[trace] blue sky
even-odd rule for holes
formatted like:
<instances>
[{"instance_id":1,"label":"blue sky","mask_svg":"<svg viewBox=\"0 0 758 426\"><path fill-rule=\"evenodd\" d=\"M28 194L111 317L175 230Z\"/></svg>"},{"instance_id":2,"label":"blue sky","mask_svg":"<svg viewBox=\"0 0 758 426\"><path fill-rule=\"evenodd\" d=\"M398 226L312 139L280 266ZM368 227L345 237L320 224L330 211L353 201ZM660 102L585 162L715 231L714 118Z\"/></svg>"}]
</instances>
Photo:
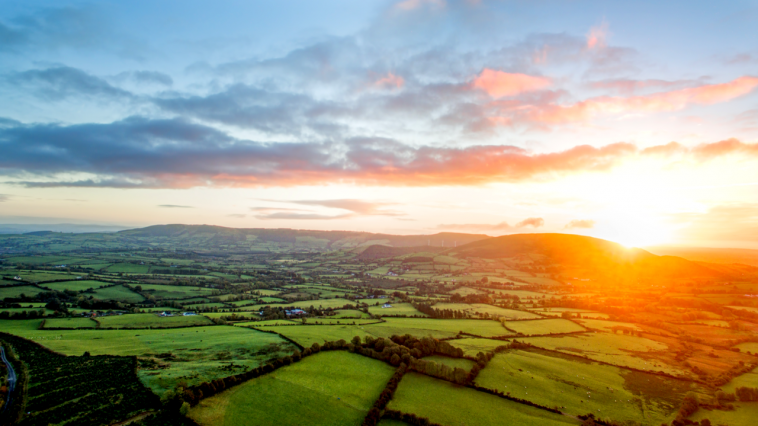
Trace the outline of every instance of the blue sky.
<instances>
[{"instance_id":1,"label":"blue sky","mask_svg":"<svg viewBox=\"0 0 758 426\"><path fill-rule=\"evenodd\" d=\"M755 194L758 127L758 7L755 2L644 2L407 0L403 1L260 1L0 2L0 150L0 218L120 223L134 226L161 223L206 223L239 227L285 227L405 233L452 231L498 234L516 232L578 232L638 245L651 243L750 246L758 234ZM734 226L727 229L716 226L726 216Z\"/></svg>"}]
</instances>

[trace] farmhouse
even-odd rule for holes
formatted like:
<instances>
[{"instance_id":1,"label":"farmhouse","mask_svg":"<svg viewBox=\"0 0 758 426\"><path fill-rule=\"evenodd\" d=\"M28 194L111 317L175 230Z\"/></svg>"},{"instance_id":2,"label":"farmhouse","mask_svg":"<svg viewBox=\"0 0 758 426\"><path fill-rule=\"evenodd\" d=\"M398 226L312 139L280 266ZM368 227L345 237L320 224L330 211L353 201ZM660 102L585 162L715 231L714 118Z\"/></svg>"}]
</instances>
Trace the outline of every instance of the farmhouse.
<instances>
[{"instance_id":1,"label":"farmhouse","mask_svg":"<svg viewBox=\"0 0 758 426\"><path fill-rule=\"evenodd\" d=\"M392 304L386 303L382 305L382 308L391 308L394 306L390 305Z\"/></svg>"}]
</instances>

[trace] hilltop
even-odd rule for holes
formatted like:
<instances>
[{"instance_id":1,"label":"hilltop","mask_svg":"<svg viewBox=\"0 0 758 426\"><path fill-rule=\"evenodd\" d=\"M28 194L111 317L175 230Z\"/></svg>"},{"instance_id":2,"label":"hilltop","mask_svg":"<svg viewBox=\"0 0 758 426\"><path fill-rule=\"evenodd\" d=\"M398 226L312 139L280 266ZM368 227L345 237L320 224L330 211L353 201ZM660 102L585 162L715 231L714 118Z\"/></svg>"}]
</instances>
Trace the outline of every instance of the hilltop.
<instances>
[{"instance_id":1,"label":"hilltop","mask_svg":"<svg viewBox=\"0 0 758 426\"><path fill-rule=\"evenodd\" d=\"M476 257L490 259L511 259L525 256L535 263L546 265L559 265L562 272L572 272L585 277L608 278L657 281L663 279L690 278L725 278L732 274L744 273L744 267L730 269L722 265L713 265L701 262L694 262L677 256L659 256L639 248L628 248L618 243L591 237L569 234L543 233L541 234L514 234L473 242L448 251L458 257Z\"/></svg>"}]
</instances>

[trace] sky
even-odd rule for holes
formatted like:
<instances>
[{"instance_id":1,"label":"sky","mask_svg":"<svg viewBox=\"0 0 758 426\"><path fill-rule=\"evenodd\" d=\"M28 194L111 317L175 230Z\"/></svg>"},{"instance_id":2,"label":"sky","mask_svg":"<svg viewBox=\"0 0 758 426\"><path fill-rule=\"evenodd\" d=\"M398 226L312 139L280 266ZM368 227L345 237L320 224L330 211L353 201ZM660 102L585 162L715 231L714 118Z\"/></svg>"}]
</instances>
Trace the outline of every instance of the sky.
<instances>
[{"instance_id":1,"label":"sky","mask_svg":"<svg viewBox=\"0 0 758 426\"><path fill-rule=\"evenodd\" d=\"M141 226L170 223L209 224L232 227L349 230L399 234L462 232L496 235L531 232L567 232L613 240L629 246L665 245L758 248L758 4L753 1L498 1L494 0L150 1L0 1L0 223L81 223Z\"/></svg>"}]
</instances>

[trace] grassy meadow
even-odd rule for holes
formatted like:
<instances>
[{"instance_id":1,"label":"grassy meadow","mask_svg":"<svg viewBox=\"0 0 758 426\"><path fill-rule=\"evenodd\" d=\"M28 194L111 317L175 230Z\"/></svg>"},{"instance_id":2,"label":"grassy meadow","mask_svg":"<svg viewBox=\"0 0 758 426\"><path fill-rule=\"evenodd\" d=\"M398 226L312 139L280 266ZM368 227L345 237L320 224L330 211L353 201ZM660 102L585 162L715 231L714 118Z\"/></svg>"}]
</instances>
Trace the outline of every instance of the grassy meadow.
<instances>
[{"instance_id":1,"label":"grassy meadow","mask_svg":"<svg viewBox=\"0 0 758 426\"><path fill-rule=\"evenodd\" d=\"M575 419L514 402L492 395L423 375L410 372L403 377L388 408L425 417L433 422L448 425L461 425L466 424L488 426L507 424L520 425L569 425L582 423Z\"/></svg>"},{"instance_id":2,"label":"grassy meadow","mask_svg":"<svg viewBox=\"0 0 758 426\"><path fill-rule=\"evenodd\" d=\"M331 351L316 354L262 377L252 380L204 400L190 411L189 416L202 426L215 426L278 425L306 423L310 425L359 425L394 372L393 368L382 362L343 351Z\"/></svg>"}]
</instances>

